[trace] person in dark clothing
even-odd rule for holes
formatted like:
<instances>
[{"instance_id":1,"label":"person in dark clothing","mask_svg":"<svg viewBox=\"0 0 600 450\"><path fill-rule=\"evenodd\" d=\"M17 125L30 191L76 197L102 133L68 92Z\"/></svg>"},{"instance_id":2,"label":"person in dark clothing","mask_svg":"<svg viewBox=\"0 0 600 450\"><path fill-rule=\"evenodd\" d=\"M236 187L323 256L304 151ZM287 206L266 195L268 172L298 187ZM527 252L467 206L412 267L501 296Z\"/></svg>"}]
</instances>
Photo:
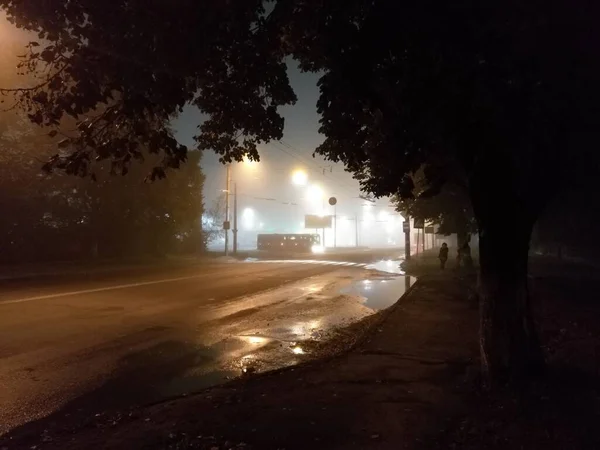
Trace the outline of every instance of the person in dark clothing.
<instances>
[{"instance_id":1,"label":"person in dark clothing","mask_svg":"<svg viewBox=\"0 0 600 450\"><path fill-rule=\"evenodd\" d=\"M445 269L446 261L447 263L448 257L449 249L446 243L443 243L440 249L439 253L440 265L442 270Z\"/></svg>"}]
</instances>

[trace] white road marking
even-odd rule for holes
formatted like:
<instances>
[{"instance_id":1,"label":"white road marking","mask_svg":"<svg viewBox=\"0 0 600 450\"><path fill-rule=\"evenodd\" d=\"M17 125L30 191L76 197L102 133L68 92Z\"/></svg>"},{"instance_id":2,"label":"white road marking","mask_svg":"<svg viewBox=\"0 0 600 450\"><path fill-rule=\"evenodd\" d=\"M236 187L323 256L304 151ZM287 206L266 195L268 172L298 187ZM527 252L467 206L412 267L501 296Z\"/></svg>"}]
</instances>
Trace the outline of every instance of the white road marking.
<instances>
[{"instance_id":1,"label":"white road marking","mask_svg":"<svg viewBox=\"0 0 600 450\"><path fill-rule=\"evenodd\" d=\"M251 263L265 263L288 264L305 264L328 265L344 266L353 267L359 267L363 268L368 266L368 264L352 262L341 261L319 260L298 260L291 259L287 260L259 260L245 261Z\"/></svg>"},{"instance_id":2,"label":"white road marking","mask_svg":"<svg viewBox=\"0 0 600 450\"><path fill-rule=\"evenodd\" d=\"M141 282L126 284L74 291L65 292L31 297L10 300L4 301L0 301L0 305L21 303L33 301L51 299L79 295L96 293L145 286L164 283L188 280L206 276L206 274L199 274L190 276ZM275 264L290 263L298 263L298 260L260 260L254 262ZM329 261L299 260L303 263L338 264L344 264Z\"/></svg>"},{"instance_id":3,"label":"white road marking","mask_svg":"<svg viewBox=\"0 0 600 450\"><path fill-rule=\"evenodd\" d=\"M205 274L199 274L197 275L151 281L109 286L105 287L58 293L24 298L4 301L0 301L0 305L20 303L41 300L86 294L110 291L151 285L172 282L188 280L207 276Z\"/></svg>"}]
</instances>

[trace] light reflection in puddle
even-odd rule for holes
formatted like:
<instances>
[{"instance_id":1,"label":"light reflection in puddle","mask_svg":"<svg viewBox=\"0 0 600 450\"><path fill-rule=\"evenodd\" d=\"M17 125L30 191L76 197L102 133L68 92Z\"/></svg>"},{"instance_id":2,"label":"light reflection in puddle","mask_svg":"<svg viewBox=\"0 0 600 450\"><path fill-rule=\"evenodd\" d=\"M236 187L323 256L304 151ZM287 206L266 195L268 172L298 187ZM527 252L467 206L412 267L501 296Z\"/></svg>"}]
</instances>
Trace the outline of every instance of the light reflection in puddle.
<instances>
[{"instance_id":1,"label":"light reflection in puddle","mask_svg":"<svg viewBox=\"0 0 600 450\"><path fill-rule=\"evenodd\" d=\"M322 290L322 286L320 285L315 284L305 288L306 291L310 293L314 293L318 292Z\"/></svg>"},{"instance_id":2,"label":"light reflection in puddle","mask_svg":"<svg viewBox=\"0 0 600 450\"><path fill-rule=\"evenodd\" d=\"M292 352L297 355L300 355L305 353L303 349L301 347L297 346L293 347L292 348Z\"/></svg>"},{"instance_id":3,"label":"light reflection in puddle","mask_svg":"<svg viewBox=\"0 0 600 450\"><path fill-rule=\"evenodd\" d=\"M265 344L269 341L267 338L259 336L238 336L242 339L247 341L248 343L256 345Z\"/></svg>"},{"instance_id":4,"label":"light reflection in puddle","mask_svg":"<svg viewBox=\"0 0 600 450\"><path fill-rule=\"evenodd\" d=\"M244 377L270 370L291 366L319 356L324 348L322 344L337 326L345 326L373 313L353 299L341 294L340 290L352 277L338 277L333 279L329 276L320 281L315 279L297 286L286 287L276 293L254 295L235 303L226 304L216 310L214 316L224 323L213 334L200 330L196 349L185 371L160 387L160 394L167 396L182 394L220 383L238 377ZM373 272L370 280L353 279L362 287L373 286L376 290L379 277L389 277L393 275ZM256 309L256 313L238 316L237 313L246 309ZM361 272L353 272L354 276L360 276ZM273 304L272 308L261 308Z\"/></svg>"}]
</instances>

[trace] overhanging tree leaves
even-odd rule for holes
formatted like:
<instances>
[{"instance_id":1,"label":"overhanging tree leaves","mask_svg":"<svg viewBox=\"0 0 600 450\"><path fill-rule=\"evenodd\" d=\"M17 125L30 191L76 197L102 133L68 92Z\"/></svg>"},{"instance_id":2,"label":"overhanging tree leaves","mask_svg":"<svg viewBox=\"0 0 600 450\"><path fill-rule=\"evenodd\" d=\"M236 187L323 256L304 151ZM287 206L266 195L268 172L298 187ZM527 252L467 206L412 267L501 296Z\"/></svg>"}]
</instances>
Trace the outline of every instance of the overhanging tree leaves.
<instances>
[{"instance_id":1,"label":"overhanging tree leaves","mask_svg":"<svg viewBox=\"0 0 600 450\"><path fill-rule=\"evenodd\" d=\"M457 234L459 242L463 242L467 234L477 232L477 228L476 223L467 193L457 186L451 185L445 185L437 195L430 197L423 197L404 199L398 197L394 199L398 211L406 214L411 218L419 218L439 226L438 227L437 233L443 235Z\"/></svg>"},{"instance_id":2,"label":"overhanging tree leaves","mask_svg":"<svg viewBox=\"0 0 600 450\"><path fill-rule=\"evenodd\" d=\"M598 75L597 57L591 43L598 41L592 18L597 14L591 9L575 9L567 2L473 2L331 1L298 2L290 13L295 17L314 17L301 27L291 18L292 41L303 42L296 53L307 69L325 71L320 83L319 109L326 141L316 152L336 161L343 161L366 189L378 195L396 194L406 198L412 187L408 175L428 163L436 169L431 181L439 185L448 180L447 173L457 166L464 172L480 235L481 348L484 367L496 380L521 379L540 370L543 360L532 319L527 290L527 255L532 226L545 204L591 157L596 139L598 117L596 79Z\"/></svg>"},{"instance_id":3,"label":"overhanging tree leaves","mask_svg":"<svg viewBox=\"0 0 600 450\"><path fill-rule=\"evenodd\" d=\"M109 7L93 0L75 0L59 3L36 0L0 0L1 4L20 26L38 33L41 44L30 47L26 69L46 68L50 72L36 88L16 92L34 122L54 125L67 113L81 121L77 133L62 144L68 152L59 154L52 166L82 174L93 158L111 158L126 164L144 145L152 152L164 151L164 166L176 167L184 155L165 125L186 102L196 104L209 118L200 128L199 147L216 149L225 160L240 159L245 152L256 158L256 143L281 137L283 123L275 108L295 101L285 73L284 57L294 55L306 70L321 71L319 109L325 141L317 153L345 164L366 190L376 195L411 196L410 174L426 164L433 168L430 182L440 188L455 167L463 172L480 234L482 321L481 339L484 368L498 380L521 379L543 364L527 297L527 252L532 226L548 199L579 171L590 167L598 130L597 6L591 3L573 4L564 0L517 2L362 0L282 0L272 3L267 15L261 0L151 1L113 1ZM105 108L98 116L91 112Z\"/></svg>"},{"instance_id":4,"label":"overhanging tree leaves","mask_svg":"<svg viewBox=\"0 0 600 450\"><path fill-rule=\"evenodd\" d=\"M468 191L467 180L458 166L441 168L428 164L423 166L411 175L411 181L412 191L404 193L400 192L393 196L393 201L396 205L396 209L412 218L418 218L438 225L438 233L444 235L457 234L459 245L467 239L468 234L477 232L477 227Z\"/></svg>"},{"instance_id":5,"label":"overhanging tree leaves","mask_svg":"<svg viewBox=\"0 0 600 450\"><path fill-rule=\"evenodd\" d=\"M86 175L93 160L111 159L123 172L130 161L141 157L142 149L162 155L162 164L151 174L154 179L164 177L163 167L177 168L186 156L186 148L177 142L168 127L169 121L188 103L196 105L210 117L202 125L197 146L219 151L225 161L240 160L245 155L258 159L256 144L282 136L283 120L277 113L277 106L294 102L295 98L288 82L282 51L273 43L262 0L227 1L217 0L164 2L159 0L141 1L118 0L107 4L91 0L60 2L1 0L0 5L16 25L37 34L39 40L30 43L21 65L24 70L38 74L38 81L20 89L3 91L14 95L35 123L57 127L66 115L78 120L77 127L60 143L61 151L50 162L47 169L60 168L70 173Z\"/></svg>"}]
</instances>

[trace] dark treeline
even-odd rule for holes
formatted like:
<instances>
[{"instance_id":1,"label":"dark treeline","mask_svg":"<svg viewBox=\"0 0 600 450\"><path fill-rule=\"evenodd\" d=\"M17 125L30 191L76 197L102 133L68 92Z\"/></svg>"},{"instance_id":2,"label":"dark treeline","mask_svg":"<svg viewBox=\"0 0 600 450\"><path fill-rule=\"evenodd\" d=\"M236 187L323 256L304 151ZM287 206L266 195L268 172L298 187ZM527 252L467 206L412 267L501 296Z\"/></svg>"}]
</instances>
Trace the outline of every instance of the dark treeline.
<instances>
[{"instance_id":1,"label":"dark treeline","mask_svg":"<svg viewBox=\"0 0 600 450\"><path fill-rule=\"evenodd\" d=\"M532 237L532 249L539 252L561 258L578 258L593 261L597 260L600 253L600 240L598 234L598 225L600 221L600 199L595 195L593 185L597 182L590 180L560 194L546 209L536 224Z\"/></svg>"},{"instance_id":2,"label":"dark treeline","mask_svg":"<svg viewBox=\"0 0 600 450\"><path fill-rule=\"evenodd\" d=\"M199 166L200 152L189 152L187 163L178 170L169 171L167 179L147 182L147 176L157 164L150 155L145 161L131 164L127 176L111 173L111 162L100 162L95 165L95 179L68 176L63 173L45 173L41 170L44 162L56 149L56 140L61 137L50 138L43 129L35 126L16 112L3 112L0 116L0 264L102 258L121 258L159 256L169 253L189 253L201 251L205 245L201 228L203 175Z\"/></svg>"}]
</instances>

